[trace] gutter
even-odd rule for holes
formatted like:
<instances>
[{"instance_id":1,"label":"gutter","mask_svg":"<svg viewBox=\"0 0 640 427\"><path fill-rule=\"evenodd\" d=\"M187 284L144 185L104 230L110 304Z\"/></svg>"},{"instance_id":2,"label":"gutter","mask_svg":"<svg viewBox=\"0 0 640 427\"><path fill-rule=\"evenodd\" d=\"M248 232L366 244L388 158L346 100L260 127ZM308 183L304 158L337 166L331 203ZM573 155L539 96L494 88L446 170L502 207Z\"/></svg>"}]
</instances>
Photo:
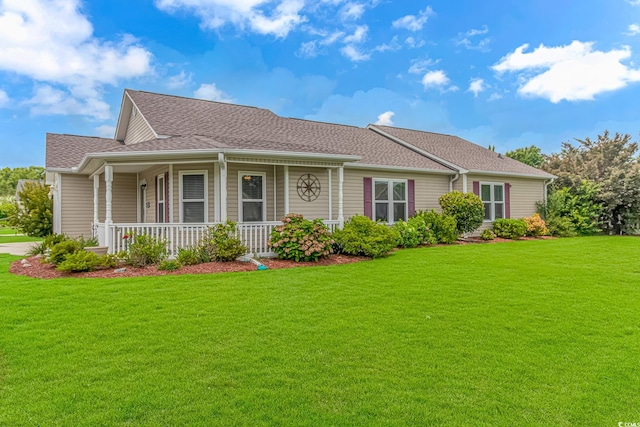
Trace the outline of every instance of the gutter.
<instances>
[{"instance_id":1,"label":"gutter","mask_svg":"<svg viewBox=\"0 0 640 427\"><path fill-rule=\"evenodd\" d=\"M461 174L457 173L450 179L449 186L449 192L452 192L453 190L454 182L458 180Z\"/></svg>"},{"instance_id":2,"label":"gutter","mask_svg":"<svg viewBox=\"0 0 640 427\"><path fill-rule=\"evenodd\" d=\"M547 203L548 195L548 186L552 184L555 180L557 178L553 178L549 180L544 182L544 194L543 199L545 204Z\"/></svg>"}]
</instances>

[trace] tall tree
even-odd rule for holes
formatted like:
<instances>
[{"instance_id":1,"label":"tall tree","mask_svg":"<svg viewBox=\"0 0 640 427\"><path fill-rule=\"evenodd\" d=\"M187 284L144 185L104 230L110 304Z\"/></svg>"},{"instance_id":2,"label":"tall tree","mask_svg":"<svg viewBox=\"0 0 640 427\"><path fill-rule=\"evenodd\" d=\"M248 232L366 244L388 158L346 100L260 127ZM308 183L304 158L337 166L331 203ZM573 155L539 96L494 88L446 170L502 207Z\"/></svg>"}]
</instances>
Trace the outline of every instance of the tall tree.
<instances>
[{"instance_id":1,"label":"tall tree","mask_svg":"<svg viewBox=\"0 0 640 427\"><path fill-rule=\"evenodd\" d=\"M530 145L532 146L522 148L518 148L514 150L506 152L505 155L506 156L531 166L537 168L541 167L544 162L545 158L540 148L534 145Z\"/></svg>"},{"instance_id":2,"label":"tall tree","mask_svg":"<svg viewBox=\"0 0 640 427\"><path fill-rule=\"evenodd\" d=\"M543 167L547 171L559 177L553 188L567 187L577 191L585 180L595 183L599 187L593 203L601 203L605 209L601 219L603 228L611 232L629 232L640 224L640 163L637 155L639 147L629 134L617 134L613 135L606 131L594 140L588 138L574 140L578 143L574 146L569 142L563 142L560 153L555 153L548 157Z\"/></svg>"},{"instance_id":3,"label":"tall tree","mask_svg":"<svg viewBox=\"0 0 640 427\"><path fill-rule=\"evenodd\" d=\"M7 167L0 169L0 196L14 196L15 194L18 181L22 179L29 180L39 180L44 179L45 170L43 167L35 166L31 166L27 167L23 167L11 168Z\"/></svg>"}]
</instances>

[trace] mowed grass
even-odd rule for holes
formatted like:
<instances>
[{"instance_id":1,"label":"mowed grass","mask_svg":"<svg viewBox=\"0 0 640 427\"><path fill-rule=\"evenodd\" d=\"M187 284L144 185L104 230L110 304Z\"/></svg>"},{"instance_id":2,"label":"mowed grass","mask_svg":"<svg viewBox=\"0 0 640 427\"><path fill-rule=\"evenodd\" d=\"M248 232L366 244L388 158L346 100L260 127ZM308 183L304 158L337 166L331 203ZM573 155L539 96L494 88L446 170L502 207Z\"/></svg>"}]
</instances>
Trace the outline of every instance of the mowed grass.
<instances>
[{"instance_id":1,"label":"mowed grass","mask_svg":"<svg viewBox=\"0 0 640 427\"><path fill-rule=\"evenodd\" d=\"M62 279L46 281L9 276L6 266L17 257L0 256L0 425L151 425L311 425L484 425L488 426L539 425L608 425L640 421L640 238L597 237L589 238L427 248L400 251L385 259L351 265L211 275L101 280Z\"/></svg>"},{"instance_id":2,"label":"mowed grass","mask_svg":"<svg viewBox=\"0 0 640 427\"><path fill-rule=\"evenodd\" d=\"M6 243L25 242L31 242L40 241L43 239L22 235L17 230L7 227L0 227L0 244Z\"/></svg>"}]
</instances>

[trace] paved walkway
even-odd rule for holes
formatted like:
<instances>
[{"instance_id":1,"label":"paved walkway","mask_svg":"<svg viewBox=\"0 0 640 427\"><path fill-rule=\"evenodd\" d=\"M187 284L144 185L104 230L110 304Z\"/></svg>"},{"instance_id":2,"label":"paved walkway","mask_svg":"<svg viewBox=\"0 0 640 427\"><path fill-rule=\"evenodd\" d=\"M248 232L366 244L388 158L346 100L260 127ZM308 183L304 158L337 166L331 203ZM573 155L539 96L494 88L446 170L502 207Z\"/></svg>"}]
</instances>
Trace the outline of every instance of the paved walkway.
<instances>
[{"instance_id":1,"label":"paved walkway","mask_svg":"<svg viewBox=\"0 0 640 427\"><path fill-rule=\"evenodd\" d=\"M8 243L0 244L0 253L16 255L20 256L24 256L33 245L38 242L19 242L17 243Z\"/></svg>"}]
</instances>

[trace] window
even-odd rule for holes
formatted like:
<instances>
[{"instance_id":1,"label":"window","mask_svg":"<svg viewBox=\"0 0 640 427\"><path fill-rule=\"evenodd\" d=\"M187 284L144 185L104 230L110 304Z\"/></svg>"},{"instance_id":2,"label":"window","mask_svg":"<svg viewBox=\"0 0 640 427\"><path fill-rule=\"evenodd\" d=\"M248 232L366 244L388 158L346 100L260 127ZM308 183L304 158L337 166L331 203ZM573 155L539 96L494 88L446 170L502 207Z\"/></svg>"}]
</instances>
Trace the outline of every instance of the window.
<instances>
[{"instance_id":1,"label":"window","mask_svg":"<svg viewBox=\"0 0 640 427\"><path fill-rule=\"evenodd\" d=\"M266 216L266 176L264 173L240 172L239 177L240 202L239 203L239 217L241 222L262 222Z\"/></svg>"},{"instance_id":2,"label":"window","mask_svg":"<svg viewBox=\"0 0 640 427\"><path fill-rule=\"evenodd\" d=\"M504 200L504 183L480 183L480 196L484 205L484 221L494 221L500 218L504 218L505 203Z\"/></svg>"},{"instance_id":3,"label":"window","mask_svg":"<svg viewBox=\"0 0 640 427\"><path fill-rule=\"evenodd\" d=\"M207 177L208 175L206 171L180 171L180 218L182 223L204 223L208 221L207 202Z\"/></svg>"},{"instance_id":4,"label":"window","mask_svg":"<svg viewBox=\"0 0 640 427\"><path fill-rule=\"evenodd\" d=\"M374 179L374 220L389 223L393 223L400 220L407 220L407 180L386 180Z\"/></svg>"},{"instance_id":5,"label":"window","mask_svg":"<svg viewBox=\"0 0 640 427\"><path fill-rule=\"evenodd\" d=\"M166 199L165 195L166 193L166 189L165 174L157 175L156 193L157 203L157 223L163 223L167 222L165 217L166 213Z\"/></svg>"}]
</instances>

